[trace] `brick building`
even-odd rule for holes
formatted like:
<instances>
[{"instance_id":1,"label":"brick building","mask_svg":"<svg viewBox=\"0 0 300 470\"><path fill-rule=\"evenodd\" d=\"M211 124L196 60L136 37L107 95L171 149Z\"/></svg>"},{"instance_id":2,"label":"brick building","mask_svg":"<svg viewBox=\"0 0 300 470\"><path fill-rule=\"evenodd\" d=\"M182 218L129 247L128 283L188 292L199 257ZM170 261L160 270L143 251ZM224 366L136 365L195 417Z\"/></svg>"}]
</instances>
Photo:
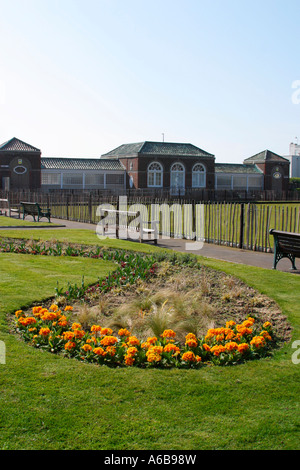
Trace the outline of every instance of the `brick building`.
<instances>
[{"instance_id":1,"label":"brick building","mask_svg":"<svg viewBox=\"0 0 300 470\"><path fill-rule=\"evenodd\" d=\"M266 150L246 159L241 163L216 163L214 155L188 143L145 142L124 144L98 158L42 158L40 150L18 139L14 138L0 145L0 189L13 190L24 189L49 191L65 189L90 190L115 190L119 192L128 189L147 189L152 190L163 189L173 195L193 194L193 190L221 190L254 192L264 190L272 190L278 193L289 190L289 160L273 152Z\"/></svg>"},{"instance_id":2,"label":"brick building","mask_svg":"<svg viewBox=\"0 0 300 470\"><path fill-rule=\"evenodd\" d=\"M181 194L185 193L186 188L203 189L214 189L215 179L215 156L191 144L181 143L175 143L153 142L145 141L145 142L130 144L125 144L103 155L102 158L108 159L110 158L117 159L124 165L127 175L127 187L132 188L168 188L173 195Z\"/></svg>"},{"instance_id":3,"label":"brick building","mask_svg":"<svg viewBox=\"0 0 300 470\"><path fill-rule=\"evenodd\" d=\"M2 189L12 190L25 189L35 190L41 188L41 151L38 149L14 137L0 146L0 183Z\"/></svg>"},{"instance_id":4,"label":"brick building","mask_svg":"<svg viewBox=\"0 0 300 470\"><path fill-rule=\"evenodd\" d=\"M263 188L266 190L270 190L278 192L285 191L289 190L289 170L290 162L288 159L268 150L266 150L244 160L244 164L249 165L254 165L261 171L264 176L264 183Z\"/></svg>"}]
</instances>

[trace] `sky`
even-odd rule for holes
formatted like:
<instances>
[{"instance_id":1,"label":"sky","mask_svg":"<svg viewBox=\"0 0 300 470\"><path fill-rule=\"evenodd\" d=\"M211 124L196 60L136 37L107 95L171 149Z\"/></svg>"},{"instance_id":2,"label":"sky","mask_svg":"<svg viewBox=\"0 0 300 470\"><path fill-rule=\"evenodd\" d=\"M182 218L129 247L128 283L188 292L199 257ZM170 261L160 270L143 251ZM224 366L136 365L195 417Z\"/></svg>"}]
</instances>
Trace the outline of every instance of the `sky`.
<instances>
[{"instance_id":1,"label":"sky","mask_svg":"<svg viewBox=\"0 0 300 470\"><path fill-rule=\"evenodd\" d=\"M0 0L0 143L16 137L40 149L43 157L98 157L122 144L145 141L188 142L216 156L216 162L241 163L246 158L267 149L284 156L289 154L289 143L300 141L300 30L299 26L300 0L153 0Z\"/></svg>"}]
</instances>

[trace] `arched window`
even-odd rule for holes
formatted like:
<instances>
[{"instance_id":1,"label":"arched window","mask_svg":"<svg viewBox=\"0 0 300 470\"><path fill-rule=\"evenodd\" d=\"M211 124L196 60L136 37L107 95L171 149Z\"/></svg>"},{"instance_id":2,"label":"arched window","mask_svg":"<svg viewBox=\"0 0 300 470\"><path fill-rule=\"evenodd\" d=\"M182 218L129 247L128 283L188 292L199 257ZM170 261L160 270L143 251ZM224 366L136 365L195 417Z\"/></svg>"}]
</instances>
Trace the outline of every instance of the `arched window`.
<instances>
[{"instance_id":1,"label":"arched window","mask_svg":"<svg viewBox=\"0 0 300 470\"><path fill-rule=\"evenodd\" d=\"M195 188L202 188L206 187L206 170L203 164L199 163L195 164L192 170L192 187Z\"/></svg>"},{"instance_id":2,"label":"arched window","mask_svg":"<svg viewBox=\"0 0 300 470\"><path fill-rule=\"evenodd\" d=\"M171 194L176 195L180 194L184 194L185 190L185 170L184 166L180 163L174 163L171 168Z\"/></svg>"},{"instance_id":3,"label":"arched window","mask_svg":"<svg viewBox=\"0 0 300 470\"><path fill-rule=\"evenodd\" d=\"M147 175L148 179L148 184L147 182L148 187L162 187L163 185L163 169L161 164L157 162L152 162L148 167Z\"/></svg>"}]
</instances>

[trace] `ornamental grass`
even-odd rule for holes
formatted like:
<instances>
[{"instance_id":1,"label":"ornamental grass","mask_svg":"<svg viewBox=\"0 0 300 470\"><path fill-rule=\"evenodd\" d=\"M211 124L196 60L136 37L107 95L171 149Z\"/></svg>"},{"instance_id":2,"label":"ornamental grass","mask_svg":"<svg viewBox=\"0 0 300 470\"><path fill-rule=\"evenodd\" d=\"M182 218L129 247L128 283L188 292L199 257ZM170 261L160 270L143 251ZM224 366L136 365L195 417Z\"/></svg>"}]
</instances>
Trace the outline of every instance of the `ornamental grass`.
<instances>
[{"instance_id":1,"label":"ornamental grass","mask_svg":"<svg viewBox=\"0 0 300 470\"><path fill-rule=\"evenodd\" d=\"M176 340L176 332L171 329L167 329L159 336L148 337L145 341L138 338L125 328L120 328L116 334L111 328L94 325L88 331L84 330L81 324L72 322L71 317L73 308L69 305L62 310L54 303L49 309L39 306L33 307L29 315L20 310L16 311L16 328L26 342L35 347L54 353L58 353L85 362L117 367L152 367L169 368L173 367L182 368L199 368L205 365L234 365L248 360L261 358L269 355L276 344L276 338L272 331L272 325L269 321L262 325L256 322L254 318L248 317L242 323L238 324L229 320L223 328L209 328L205 336L199 337L192 333L187 334L183 343Z\"/></svg>"}]
</instances>

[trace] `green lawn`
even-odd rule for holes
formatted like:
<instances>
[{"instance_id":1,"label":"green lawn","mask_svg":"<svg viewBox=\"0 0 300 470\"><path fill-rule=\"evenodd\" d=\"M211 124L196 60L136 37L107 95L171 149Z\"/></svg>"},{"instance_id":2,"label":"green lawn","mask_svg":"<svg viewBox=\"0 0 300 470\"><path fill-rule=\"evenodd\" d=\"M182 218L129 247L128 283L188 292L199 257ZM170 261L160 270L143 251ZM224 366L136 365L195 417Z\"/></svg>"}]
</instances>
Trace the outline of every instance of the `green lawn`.
<instances>
[{"instance_id":1,"label":"green lawn","mask_svg":"<svg viewBox=\"0 0 300 470\"><path fill-rule=\"evenodd\" d=\"M297 275L200 258L205 264L237 276L252 286L276 300L293 325L293 341L275 354L274 358L257 361L233 367L208 367L196 371L172 370L109 369L62 358L30 347L8 332L5 314L32 302L52 295L57 280L62 284L72 279L79 281L82 275L89 273L91 281L99 276L99 271L105 273L112 266L102 264L98 260L32 257L26 255L0 254L0 286L1 338L6 344L6 365L0 364L1 406L1 419L0 448L4 450L35 449L169 450L240 449L299 449L299 432L300 422L299 405L300 365L292 364L292 342L300 338L300 281ZM69 240L85 243L93 238L92 233L64 232ZM110 240L118 246L128 246L126 242ZM143 248L154 250L152 245L142 245ZM141 247L138 243L132 243L135 248Z\"/></svg>"},{"instance_id":2,"label":"green lawn","mask_svg":"<svg viewBox=\"0 0 300 470\"><path fill-rule=\"evenodd\" d=\"M45 226L50 227L54 225L55 224L43 221L36 222L28 220L19 219L10 217L2 216L0 216L0 227L24 226L30 227L34 226L36 227L41 226Z\"/></svg>"}]
</instances>

